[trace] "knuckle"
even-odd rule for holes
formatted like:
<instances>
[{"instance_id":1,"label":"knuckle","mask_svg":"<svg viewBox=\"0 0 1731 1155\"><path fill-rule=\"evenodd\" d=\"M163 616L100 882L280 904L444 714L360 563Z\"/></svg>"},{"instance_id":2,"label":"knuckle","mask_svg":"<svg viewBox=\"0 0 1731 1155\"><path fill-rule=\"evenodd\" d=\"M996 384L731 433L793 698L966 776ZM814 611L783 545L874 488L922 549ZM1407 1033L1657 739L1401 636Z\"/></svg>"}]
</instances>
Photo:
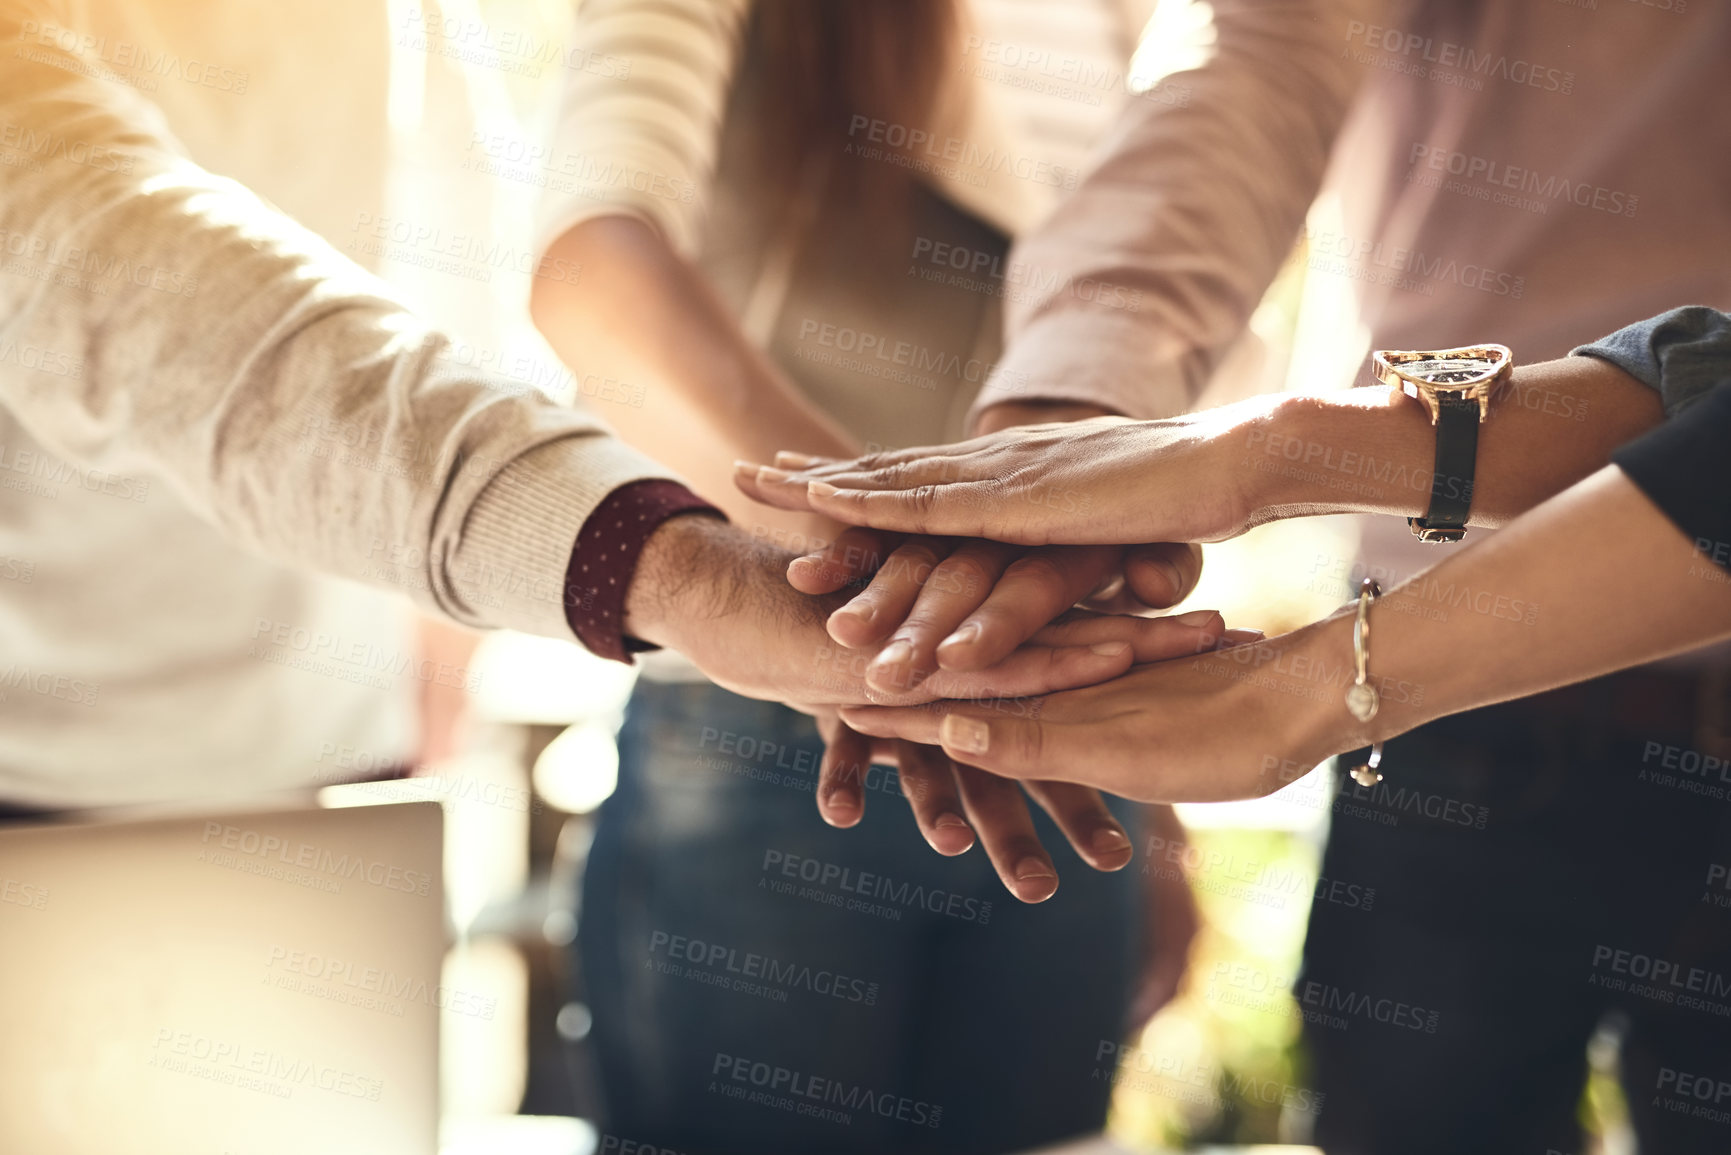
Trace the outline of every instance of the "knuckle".
<instances>
[{"instance_id":1,"label":"knuckle","mask_svg":"<svg viewBox=\"0 0 1731 1155\"><path fill-rule=\"evenodd\" d=\"M942 592L971 596L980 593L993 578L995 569L977 551L964 550L950 556L939 568L938 574L943 578L942 583L938 584L935 577L934 582Z\"/></svg>"},{"instance_id":2,"label":"knuckle","mask_svg":"<svg viewBox=\"0 0 1731 1155\"><path fill-rule=\"evenodd\" d=\"M1042 764L1044 744L1043 724L1036 720L1016 727L1013 732L1011 749L1015 757L1024 765L1037 766Z\"/></svg>"},{"instance_id":3,"label":"knuckle","mask_svg":"<svg viewBox=\"0 0 1731 1155\"><path fill-rule=\"evenodd\" d=\"M1040 550L1025 555L1012 564L1006 576L1015 578L1020 581L1046 587L1060 588L1066 585L1070 577L1070 570L1053 552Z\"/></svg>"}]
</instances>

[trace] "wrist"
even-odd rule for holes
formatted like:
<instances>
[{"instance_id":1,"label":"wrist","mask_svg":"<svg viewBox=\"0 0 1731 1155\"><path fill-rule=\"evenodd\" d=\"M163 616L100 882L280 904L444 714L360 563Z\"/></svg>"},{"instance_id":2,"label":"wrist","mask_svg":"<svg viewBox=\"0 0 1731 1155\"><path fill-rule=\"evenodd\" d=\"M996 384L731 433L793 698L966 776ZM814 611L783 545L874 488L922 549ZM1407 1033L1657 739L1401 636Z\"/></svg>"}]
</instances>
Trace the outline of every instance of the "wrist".
<instances>
[{"instance_id":1,"label":"wrist","mask_svg":"<svg viewBox=\"0 0 1731 1155\"><path fill-rule=\"evenodd\" d=\"M1264 794L1291 783L1331 756L1368 744L1372 740L1345 706L1345 694L1355 677L1351 636L1355 613L1347 607L1332 616L1264 641L1227 650L1205 661L1220 664L1208 672L1235 683L1224 702L1224 717L1234 727L1253 719L1259 732L1253 746L1261 760Z\"/></svg>"},{"instance_id":2,"label":"wrist","mask_svg":"<svg viewBox=\"0 0 1731 1155\"><path fill-rule=\"evenodd\" d=\"M845 597L815 598L799 593L786 581L786 567L795 555L769 546L732 525L712 518L681 516L667 521L648 538L626 599L625 632L629 637L680 652L721 685L752 697L786 699L790 687L810 688L828 640L823 627L825 616Z\"/></svg>"},{"instance_id":3,"label":"wrist","mask_svg":"<svg viewBox=\"0 0 1731 1155\"><path fill-rule=\"evenodd\" d=\"M1294 761L1313 766L1327 758L1393 738L1433 719L1437 712L1429 706L1447 688L1436 684L1437 668L1412 653L1416 640L1399 627L1413 616L1412 608L1403 608L1402 595L1398 592L1377 598L1370 607L1371 637L1367 663L1367 683L1377 691L1378 709L1370 719L1362 722L1347 709L1346 694L1357 678L1353 642L1357 627L1357 605L1351 602L1325 618L1265 643L1278 646L1290 676L1314 688L1311 694L1294 693L1290 708L1275 713L1280 743Z\"/></svg>"},{"instance_id":4,"label":"wrist","mask_svg":"<svg viewBox=\"0 0 1731 1155\"><path fill-rule=\"evenodd\" d=\"M646 540L626 594L623 631L627 636L652 645L684 650L703 621L726 612L747 582L739 570L752 545L738 530L724 522L709 517L675 516L663 522Z\"/></svg>"},{"instance_id":5,"label":"wrist","mask_svg":"<svg viewBox=\"0 0 1731 1155\"><path fill-rule=\"evenodd\" d=\"M1270 398L1263 412L1251 414L1243 429L1245 502L1252 525L1280 518L1341 513L1382 513L1413 517L1424 513L1432 483L1435 438L1422 408L1380 389L1353 389L1326 396L1291 394Z\"/></svg>"}]
</instances>

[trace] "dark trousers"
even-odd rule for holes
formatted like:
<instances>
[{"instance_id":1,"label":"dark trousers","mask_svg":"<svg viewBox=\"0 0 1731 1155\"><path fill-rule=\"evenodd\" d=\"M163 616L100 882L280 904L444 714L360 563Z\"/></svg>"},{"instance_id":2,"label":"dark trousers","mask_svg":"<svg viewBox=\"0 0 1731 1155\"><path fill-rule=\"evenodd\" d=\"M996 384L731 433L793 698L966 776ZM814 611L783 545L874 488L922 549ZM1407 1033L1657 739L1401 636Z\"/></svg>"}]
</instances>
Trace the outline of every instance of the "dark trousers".
<instances>
[{"instance_id":1,"label":"dark trousers","mask_svg":"<svg viewBox=\"0 0 1731 1155\"><path fill-rule=\"evenodd\" d=\"M635 695L620 737L620 786L603 808L583 884L578 955L594 1016L592 1036L611 1136L693 1155L700 1153L1001 1152L1025 1149L1103 1127L1111 1088L1109 1048L1123 1033L1139 925L1138 873L1098 874L1078 860L1042 813L1036 819L1062 879L1056 896L1040 906L1025 907L1007 894L978 846L956 859L940 858L920 837L891 770L868 778L866 817L854 830L831 830L817 817L812 792L821 745L811 720L784 707L748 700L708 685L672 686L644 682Z\"/></svg>"},{"instance_id":2,"label":"dark trousers","mask_svg":"<svg viewBox=\"0 0 1731 1155\"><path fill-rule=\"evenodd\" d=\"M1323 1100L1317 1142L1332 1153L1578 1152L1586 1044L1603 1022L1623 1035L1621 1070L1631 1116L1644 1153L1731 1153L1731 766L1713 715L1724 715L1710 682L1636 672L1443 720L1387 744L1383 783L1370 789L1339 782L1323 872L1327 879L1376 887L1374 915L1319 901L1313 908L1298 995Z\"/></svg>"}]
</instances>

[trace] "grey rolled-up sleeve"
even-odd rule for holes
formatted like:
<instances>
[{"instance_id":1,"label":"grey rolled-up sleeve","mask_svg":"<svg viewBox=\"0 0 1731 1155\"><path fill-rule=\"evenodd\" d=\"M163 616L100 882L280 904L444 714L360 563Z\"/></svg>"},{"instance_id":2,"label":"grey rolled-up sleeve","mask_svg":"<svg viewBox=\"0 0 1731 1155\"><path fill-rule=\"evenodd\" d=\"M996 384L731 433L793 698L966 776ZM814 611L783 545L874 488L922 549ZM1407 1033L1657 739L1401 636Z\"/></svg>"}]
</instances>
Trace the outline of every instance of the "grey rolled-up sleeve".
<instances>
[{"instance_id":1,"label":"grey rolled-up sleeve","mask_svg":"<svg viewBox=\"0 0 1731 1155\"><path fill-rule=\"evenodd\" d=\"M1699 305L1671 311L1623 329L1573 352L1610 362L1662 395L1667 422L1613 451L1612 460L1693 542L1700 555L1731 572L1731 315Z\"/></svg>"}]
</instances>

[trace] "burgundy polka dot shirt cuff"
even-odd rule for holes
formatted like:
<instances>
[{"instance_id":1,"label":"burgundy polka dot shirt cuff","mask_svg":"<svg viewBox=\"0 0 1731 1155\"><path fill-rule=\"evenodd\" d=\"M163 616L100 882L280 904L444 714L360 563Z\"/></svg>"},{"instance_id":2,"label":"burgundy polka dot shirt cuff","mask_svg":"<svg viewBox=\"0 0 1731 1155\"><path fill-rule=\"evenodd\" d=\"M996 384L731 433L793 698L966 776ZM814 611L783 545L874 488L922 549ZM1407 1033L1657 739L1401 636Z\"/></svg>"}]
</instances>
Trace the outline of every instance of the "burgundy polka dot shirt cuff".
<instances>
[{"instance_id":1,"label":"burgundy polka dot shirt cuff","mask_svg":"<svg viewBox=\"0 0 1731 1155\"><path fill-rule=\"evenodd\" d=\"M679 483L661 478L628 483L607 495L586 520L575 543L565 577L564 604L567 622L584 646L601 657L629 663L631 653L657 648L626 636L623 631L626 596L644 545L656 529L671 517L689 513L724 514Z\"/></svg>"}]
</instances>

